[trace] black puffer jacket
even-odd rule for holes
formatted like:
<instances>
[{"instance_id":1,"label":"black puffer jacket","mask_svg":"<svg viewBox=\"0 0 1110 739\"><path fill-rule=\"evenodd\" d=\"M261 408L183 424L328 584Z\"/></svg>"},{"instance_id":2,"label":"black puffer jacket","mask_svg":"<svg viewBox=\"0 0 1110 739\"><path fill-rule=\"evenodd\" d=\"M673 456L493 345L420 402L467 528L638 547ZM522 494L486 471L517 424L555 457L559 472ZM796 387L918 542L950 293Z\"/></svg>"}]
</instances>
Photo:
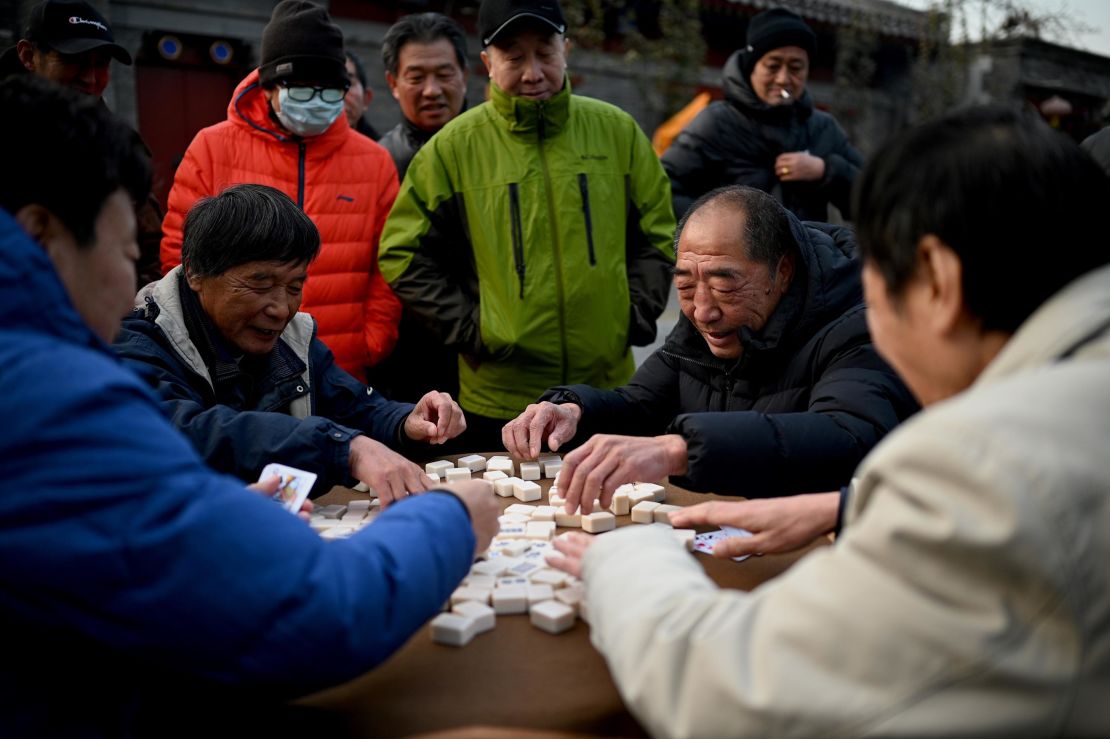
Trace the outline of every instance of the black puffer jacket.
<instances>
[{"instance_id":1,"label":"black puffer jacket","mask_svg":"<svg viewBox=\"0 0 1110 739\"><path fill-rule=\"evenodd\" d=\"M731 55L724 68L723 83L726 100L711 103L682 131L662 157L662 162L671 182L674 207L677 217L681 217L696 198L717 187L733 184L747 185L770 193L801 220L828 221L828 202L835 204L845 218L850 218L850 190L862 163L861 154L849 143L843 130L831 115L815 109L807 91L793 105L769 106L757 97L741 70L742 50ZM825 177L819 182L780 182L774 171L774 162L781 153L805 151L826 161Z\"/></svg>"},{"instance_id":2,"label":"black puffer jacket","mask_svg":"<svg viewBox=\"0 0 1110 739\"><path fill-rule=\"evenodd\" d=\"M397 169L399 181L403 181L409 165L418 150L430 139L433 134L425 131L412 124L407 118L402 117L401 122L384 134L378 142L382 146L389 152Z\"/></svg>"},{"instance_id":3,"label":"black puffer jacket","mask_svg":"<svg viewBox=\"0 0 1110 739\"><path fill-rule=\"evenodd\" d=\"M644 362L628 385L610 391L579 385L551 389L542 399L580 404L584 412L573 445L598 432L634 435L681 434L688 444L688 473L671 481L689 489L755 497L833 490L847 484L858 462L890 430L918 407L892 369L875 353L868 331L851 231L826 224L803 224L790 218L801 259L791 286L759 335L742 331L743 354L739 361L729 362L716 358L692 324L683 316L662 347Z\"/></svg>"}]
</instances>

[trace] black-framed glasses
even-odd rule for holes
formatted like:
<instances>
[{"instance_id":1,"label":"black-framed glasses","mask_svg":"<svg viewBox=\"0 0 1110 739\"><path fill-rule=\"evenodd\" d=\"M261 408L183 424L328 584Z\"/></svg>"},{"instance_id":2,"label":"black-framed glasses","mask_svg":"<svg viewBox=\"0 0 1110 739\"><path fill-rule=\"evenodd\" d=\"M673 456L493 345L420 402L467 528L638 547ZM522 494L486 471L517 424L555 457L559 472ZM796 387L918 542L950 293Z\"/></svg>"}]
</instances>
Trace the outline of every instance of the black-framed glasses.
<instances>
[{"instance_id":1,"label":"black-framed glasses","mask_svg":"<svg viewBox=\"0 0 1110 739\"><path fill-rule=\"evenodd\" d=\"M299 102L310 102L318 93L322 101L329 103L335 103L343 100L347 92L347 88L339 88L327 87L294 85L281 84L287 91L289 99Z\"/></svg>"}]
</instances>

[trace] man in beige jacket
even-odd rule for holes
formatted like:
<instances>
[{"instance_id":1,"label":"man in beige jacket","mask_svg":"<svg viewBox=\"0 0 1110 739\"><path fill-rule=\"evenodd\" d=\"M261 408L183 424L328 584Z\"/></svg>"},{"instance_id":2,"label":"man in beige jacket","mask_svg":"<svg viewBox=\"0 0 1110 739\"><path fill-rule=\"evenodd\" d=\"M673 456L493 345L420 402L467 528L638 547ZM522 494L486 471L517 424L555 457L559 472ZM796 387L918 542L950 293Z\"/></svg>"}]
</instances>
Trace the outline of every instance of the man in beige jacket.
<instances>
[{"instance_id":1,"label":"man in beige jacket","mask_svg":"<svg viewBox=\"0 0 1110 739\"><path fill-rule=\"evenodd\" d=\"M907 735L1104 736L1110 734L1110 312L1110 265L1101 213L1110 201L1110 181L1078 148L1039 123L1000 109L976 109L949 115L886 144L863 174L856 196L870 326L876 344L927 409L888 436L861 465L836 546L813 553L781 577L749 593L720 590L670 537L642 526L602 536L591 545L582 534L562 542L558 565L585 576L593 642L606 657L624 700L653 735L678 737ZM676 516L677 522L753 523L764 551L794 549L835 524L835 498L813 496L789 500L710 504Z\"/></svg>"}]
</instances>

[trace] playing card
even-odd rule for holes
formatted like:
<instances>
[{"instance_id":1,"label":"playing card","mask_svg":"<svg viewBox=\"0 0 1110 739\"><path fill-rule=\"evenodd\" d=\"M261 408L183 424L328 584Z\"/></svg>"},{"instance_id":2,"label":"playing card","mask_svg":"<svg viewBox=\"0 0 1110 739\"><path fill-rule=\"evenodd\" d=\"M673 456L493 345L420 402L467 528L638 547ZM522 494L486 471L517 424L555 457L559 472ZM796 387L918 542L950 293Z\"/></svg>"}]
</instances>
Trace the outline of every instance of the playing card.
<instances>
[{"instance_id":1,"label":"playing card","mask_svg":"<svg viewBox=\"0 0 1110 739\"><path fill-rule=\"evenodd\" d=\"M279 502L290 512L297 513L307 498L317 478L317 474L275 463L271 463L264 468L258 481L277 475L280 479L278 490L273 496L274 500Z\"/></svg>"},{"instance_id":2,"label":"playing card","mask_svg":"<svg viewBox=\"0 0 1110 739\"><path fill-rule=\"evenodd\" d=\"M723 526L720 530L697 535L695 538L694 550L708 554L712 554L715 547L718 542L726 538L735 537L750 537L751 533L746 530L727 526ZM731 558L738 562L747 559L750 554Z\"/></svg>"}]
</instances>

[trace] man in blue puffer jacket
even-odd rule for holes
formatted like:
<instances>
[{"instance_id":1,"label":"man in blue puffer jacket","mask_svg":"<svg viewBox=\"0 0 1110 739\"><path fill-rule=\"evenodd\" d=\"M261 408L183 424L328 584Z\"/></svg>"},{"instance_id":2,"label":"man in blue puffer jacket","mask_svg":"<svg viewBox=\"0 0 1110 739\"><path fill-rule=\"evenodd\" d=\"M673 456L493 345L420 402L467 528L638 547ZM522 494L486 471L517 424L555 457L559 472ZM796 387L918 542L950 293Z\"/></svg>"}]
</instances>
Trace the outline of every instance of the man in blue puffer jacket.
<instances>
[{"instance_id":1,"label":"man in blue puffer jacket","mask_svg":"<svg viewBox=\"0 0 1110 739\"><path fill-rule=\"evenodd\" d=\"M0 633L5 634L0 677L0 736L95 736L132 734L144 692L158 691L171 678L263 689L268 696L287 697L350 679L384 659L438 609L467 570L476 547L484 547L496 525L495 504L475 486L402 499L363 532L345 541L324 542L301 521L234 479L212 473L164 416L151 392L115 358L108 346L134 296L135 225L131 202L144 196L151 174L134 152L130 135L92 101L33 78L0 82L0 156L12 174L0 180L0 381L7 389L1 404L0 469L7 493L0 498Z\"/></svg>"}]
</instances>

